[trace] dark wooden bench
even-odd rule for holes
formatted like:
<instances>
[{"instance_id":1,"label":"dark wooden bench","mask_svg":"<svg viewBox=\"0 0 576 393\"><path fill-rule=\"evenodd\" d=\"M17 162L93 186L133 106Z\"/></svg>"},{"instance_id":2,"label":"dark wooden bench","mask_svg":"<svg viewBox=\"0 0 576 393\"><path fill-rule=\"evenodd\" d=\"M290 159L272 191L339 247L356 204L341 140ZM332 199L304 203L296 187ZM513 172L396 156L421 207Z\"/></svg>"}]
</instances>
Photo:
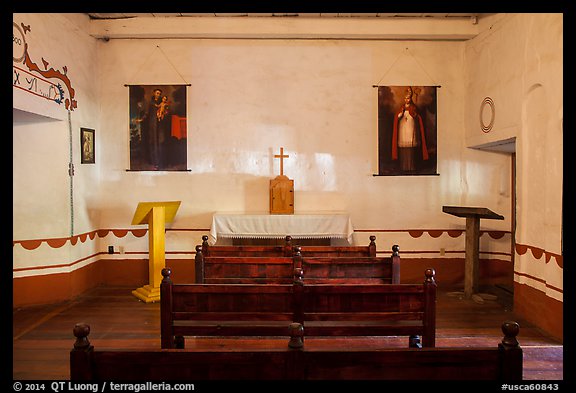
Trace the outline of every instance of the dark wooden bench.
<instances>
[{"instance_id":1,"label":"dark wooden bench","mask_svg":"<svg viewBox=\"0 0 576 393\"><path fill-rule=\"evenodd\" d=\"M400 284L400 258L397 244L392 249L392 255L389 257L377 257L343 256L334 257L324 256L307 256L300 252L300 247L295 247L294 262L294 267L303 269L304 279L307 284L317 283L348 284L383 284Z\"/></svg>"},{"instance_id":2,"label":"dark wooden bench","mask_svg":"<svg viewBox=\"0 0 576 393\"><path fill-rule=\"evenodd\" d=\"M206 349L96 350L89 340L90 327L86 324L76 324L72 330L76 339L70 354L70 380L75 381L178 381L221 380L483 380L516 381L522 380L523 359L522 350L516 338L520 329L516 322L509 321L502 324L503 339L497 346L477 348L400 348L359 350L349 349L344 345L336 346L329 342L311 348L300 339L304 329L300 324L291 324L289 338L265 347L258 347L240 341L226 348L219 345Z\"/></svg>"},{"instance_id":3,"label":"dark wooden bench","mask_svg":"<svg viewBox=\"0 0 576 393\"><path fill-rule=\"evenodd\" d=\"M293 247L294 253L291 257L281 256L205 256L202 248L199 244L196 248L195 265L195 283L261 283L292 283L294 269L301 268L304 272L304 279L311 283L317 282L348 283L400 283L400 258L397 245L393 245L391 257L343 256L307 256L302 253L300 245Z\"/></svg>"},{"instance_id":4,"label":"dark wooden bench","mask_svg":"<svg viewBox=\"0 0 576 393\"><path fill-rule=\"evenodd\" d=\"M225 257L233 256L242 257L265 256L278 256L292 257L294 253L293 247L298 245L297 241L293 241L292 237L288 234L285 238L285 244L281 246L266 246L232 245L210 246L208 242L208 236L203 234L201 248L204 256L218 256ZM329 257L338 256L361 257L376 257L376 237L371 234L369 245L365 246L300 246L301 254L307 256L324 256Z\"/></svg>"},{"instance_id":5,"label":"dark wooden bench","mask_svg":"<svg viewBox=\"0 0 576 393\"><path fill-rule=\"evenodd\" d=\"M255 283L260 284L290 284L293 282L294 270L294 257L274 256L213 256L205 257L200 246L196 246L195 267L195 283L228 284Z\"/></svg>"},{"instance_id":6,"label":"dark wooden bench","mask_svg":"<svg viewBox=\"0 0 576 393\"><path fill-rule=\"evenodd\" d=\"M409 336L408 344L412 347L435 347L436 287L433 269L426 269L424 284L305 284L301 269L296 269L292 284L174 284L171 279L171 268L162 269L163 278L160 289L161 341L162 348L185 348L185 336L287 336L287 326L292 322L302 323L309 334L315 336Z\"/></svg>"}]
</instances>

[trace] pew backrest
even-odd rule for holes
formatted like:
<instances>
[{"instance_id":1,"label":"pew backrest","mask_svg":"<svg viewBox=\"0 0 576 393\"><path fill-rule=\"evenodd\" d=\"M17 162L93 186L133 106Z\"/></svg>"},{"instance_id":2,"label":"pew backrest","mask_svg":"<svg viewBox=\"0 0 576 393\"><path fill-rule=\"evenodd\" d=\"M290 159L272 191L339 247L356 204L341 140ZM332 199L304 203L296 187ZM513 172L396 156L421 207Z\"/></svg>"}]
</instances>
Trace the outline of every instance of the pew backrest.
<instances>
[{"instance_id":1,"label":"pew backrest","mask_svg":"<svg viewBox=\"0 0 576 393\"><path fill-rule=\"evenodd\" d=\"M294 247L294 253L291 257L273 256L205 256L202 248L199 244L196 248L195 265L195 283L291 283L294 269L299 268L303 269L305 280L310 283L400 283L400 258L397 245L392 246L392 255L388 257L346 256L315 256L303 256L299 246Z\"/></svg>"},{"instance_id":2,"label":"pew backrest","mask_svg":"<svg viewBox=\"0 0 576 393\"><path fill-rule=\"evenodd\" d=\"M164 268L161 273L164 277L161 286L160 312L161 320L161 348L184 348L184 336L287 336L289 332L288 327L293 321L294 311L292 302L293 296L293 285L275 284L266 285L250 284L173 284L170 278L171 268Z\"/></svg>"},{"instance_id":3,"label":"pew backrest","mask_svg":"<svg viewBox=\"0 0 576 393\"><path fill-rule=\"evenodd\" d=\"M202 257L202 254L197 254L198 259L201 259L201 268L197 270L197 283L216 284L291 284L293 280L294 270L294 259L291 257L273 256L248 257L232 256L218 256Z\"/></svg>"},{"instance_id":4,"label":"pew backrest","mask_svg":"<svg viewBox=\"0 0 576 393\"><path fill-rule=\"evenodd\" d=\"M289 235L285 236L284 244L280 246L264 245L259 246L251 245L223 245L217 246L209 244L207 235L203 235L201 247L204 256L237 256L241 257L260 256L282 256L291 257L294 252L294 246L298 246L297 242ZM363 257L376 257L376 236L370 235L370 243L366 246L300 246L302 255L311 256L340 256Z\"/></svg>"},{"instance_id":5,"label":"pew backrest","mask_svg":"<svg viewBox=\"0 0 576 393\"><path fill-rule=\"evenodd\" d=\"M292 322L303 324L309 334L316 336L365 336L376 335L385 336L402 335L409 336L409 346L420 346L420 335L424 347L435 347L435 323L436 289L433 269L428 269L425 273L426 278L424 284L305 284L300 269L296 269L292 284L174 284L171 279L171 268L163 268L160 302L162 348L184 348L186 336L280 336L288 334L287 327Z\"/></svg>"},{"instance_id":6,"label":"pew backrest","mask_svg":"<svg viewBox=\"0 0 576 393\"><path fill-rule=\"evenodd\" d=\"M286 341L276 346L270 345L265 349L239 343L231 349L215 347L207 349L96 350L89 340L90 326L84 323L75 325L73 330L76 340L70 354L70 381L141 381L253 380L475 380L522 381L523 359L522 349L516 339L520 328L516 322L508 321L502 324L504 337L497 347L467 348L399 348L364 350L359 351L343 347L316 347L310 350L305 344L298 346L286 345ZM292 330L302 334L302 327ZM298 337L291 336L290 342Z\"/></svg>"},{"instance_id":7,"label":"pew backrest","mask_svg":"<svg viewBox=\"0 0 576 393\"><path fill-rule=\"evenodd\" d=\"M416 347L435 347L436 315L436 286L433 269L427 269L423 285L417 284L309 284L304 281L294 289L297 302L303 306L295 312L295 321L303 324L306 336L409 336L409 346Z\"/></svg>"}]
</instances>

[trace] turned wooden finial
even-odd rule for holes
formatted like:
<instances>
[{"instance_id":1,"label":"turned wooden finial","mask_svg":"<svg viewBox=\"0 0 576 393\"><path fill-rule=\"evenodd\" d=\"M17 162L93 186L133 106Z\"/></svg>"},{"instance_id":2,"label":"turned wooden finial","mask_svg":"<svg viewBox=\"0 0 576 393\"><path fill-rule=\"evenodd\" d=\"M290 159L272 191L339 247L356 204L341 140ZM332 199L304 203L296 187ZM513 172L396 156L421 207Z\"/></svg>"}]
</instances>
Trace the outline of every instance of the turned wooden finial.
<instances>
[{"instance_id":1,"label":"turned wooden finial","mask_svg":"<svg viewBox=\"0 0 576 393\"><path fill-rule=\"evenodd\" d=\"M506 321L502 324L501 328L504 335L502 342L505 348L510 348L520 346L516 338L519 333L519 324L514 321Z\"/></svg>"},{"instance_id":2,"label":"turned wooden finial","mask_svg":"<svg viewBox=\"0 0 576 393\"><path fill-rule=\"evenodd\" d=\"M434 281L435 274L435 270L431 268L429 268L425 270L425 282L429 283L433 283L435 280Z\"/></svg>"},{"instance_id":3,"label":"turned wooden finial","mask_svg":"<svg viewBox=\"0 0 576 393\"><path fill-rule=\"evenodd\" d=\"M301 246L295 246L293 247L294 253L295 255L300 256L301 256Z\"/></svg>"},{"instance_id":4,"label":"turned wooden finial","mask_svg":"<svg viewBox=\"0 0 576 393\"><path fill-rule=\"evenodd\" d=\"M302 348L303 346L303 342L304 328L302 324L298 323L291 323L289 326L290 342L289 340L288 346L291 348Z\"/></svg>"},{"instance_id":5,"label":"turned wooden finial","mask_svg":"<svg viewBox=\"0 0 576 393\"><path fill-rule=\"evenodd\" d=\"M76 338L74 345L74 350L83 350L89 347L90 343L88 339L88 336L90 332L90 326L85 323L77 323L73 329L73 333Z\"/></svg>"},{"instance_id":6,"label":"turned wooden finial","mask_svg":"<svg viewBox=\"0 0 576 393\"><path fill-rule=\"evenodd\" d=\"M170 267L166 267L161 270L161 273L163 277L163 278L162 282L171 283L171 278L170 278L172 271Z\"/></svg>"},{"instance_id":7,"label":"turned wooden finial","mask_svg":"<svg viewBox=\"0 0 576 393\"><path fill-rule=\"evenodd\" d=\"M304 284L303 279L304 274L303 273L303 269L301 268L295 268L294 271L294 283L299 285L303 285Z\"/></svg>"},{"instance_id":8,"label":"turned wooden finial","mask_svg":"<svg viewBox=\"0 0 576 393\"><path fill-rule=\"evenodd\" d=\"M202 243L200 248L204 254L208 256L209 254L209 248L208 237L207 235L203 235L202 238ZM198 246L196 246L196 250L198 250Z\"/></svg>"},{"instance_id":9,"label":"turned wooden finial","mask_svg":"<svg viewBox=\"0 0 576 393\"><path fill-rule=\"evenodd\" d=\"M393 245L392 248L393 253L391 254L394 256L399 256L399 246L397 245Z\"/></svg>"},{"instance_id":10,"label":"turned wooden finial","mask_svg":"<svg viewBox=\"0 0 576 393\"><path fill-rule=\"evenodd\" d=\"M370 238L370 245L375 244L376 236L374 235L370 235L369 240Z\"/></svg>"}]
</instances>

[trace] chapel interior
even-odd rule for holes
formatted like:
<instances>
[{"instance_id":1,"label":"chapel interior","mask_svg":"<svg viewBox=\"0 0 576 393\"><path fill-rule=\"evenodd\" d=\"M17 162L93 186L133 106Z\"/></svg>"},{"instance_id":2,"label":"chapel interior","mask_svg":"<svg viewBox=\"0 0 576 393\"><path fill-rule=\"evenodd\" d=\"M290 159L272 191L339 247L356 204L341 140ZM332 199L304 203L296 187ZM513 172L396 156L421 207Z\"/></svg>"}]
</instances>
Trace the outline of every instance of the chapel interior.
<instances>
[{"instance_id":1,"label":"chapel interior","mask_svg":"<svg viewBox=\"0 0 576 393\"><path fill-rule=\"evenodd\" d=\"M154 258L171 267L175 282L193 281L196 249L206 235L211 245L281 245L289 234L299 245L368 245L373 235L379 256L391 256L394 244L399 247L402 283L421 283L424 269L434 268L439 290L464 291L470 252L477 256L476 289L507 299L509 309L558 344L564 343L564 204L563 129L563 13L313 14L193 14L13 13L13 113L12 304L13 312L69 302L101 288L127 288L127 293L152 281L150 270ZM168 217L153 228L149 203L168 204ZM153 234L163 240L159 251L149 241ZM290 221L290 233L283 232L283 221Z\"/></svg>"}]
</instances>

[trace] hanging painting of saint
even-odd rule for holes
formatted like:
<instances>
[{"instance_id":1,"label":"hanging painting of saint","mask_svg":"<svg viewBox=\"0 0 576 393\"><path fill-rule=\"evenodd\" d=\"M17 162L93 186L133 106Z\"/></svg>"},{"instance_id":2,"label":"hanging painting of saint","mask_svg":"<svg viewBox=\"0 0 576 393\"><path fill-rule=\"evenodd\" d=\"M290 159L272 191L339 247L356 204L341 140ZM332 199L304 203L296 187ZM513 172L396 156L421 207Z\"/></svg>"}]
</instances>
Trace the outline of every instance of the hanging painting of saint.
<instances>
[{"instance_id":1,"label":"hanging painting of saint","mask_svg":"<svg viewBox=\"0 0 576 393\"><path fill-rule=\"evenodd\" d=\"M129 90L130 134L130 170L139 171L187 171L187 148L186 85L130 85Z\"/></svg>"},{"instance_id":2,"label":"hanging painting of saint","mask_svg":"<svg viewBox=\"0 0 576 393\"><path fill-rule=\"evenodd\" d=\"M437 175L437 86L378 86L378 175Z\"/></svg>"}]
</instances>

